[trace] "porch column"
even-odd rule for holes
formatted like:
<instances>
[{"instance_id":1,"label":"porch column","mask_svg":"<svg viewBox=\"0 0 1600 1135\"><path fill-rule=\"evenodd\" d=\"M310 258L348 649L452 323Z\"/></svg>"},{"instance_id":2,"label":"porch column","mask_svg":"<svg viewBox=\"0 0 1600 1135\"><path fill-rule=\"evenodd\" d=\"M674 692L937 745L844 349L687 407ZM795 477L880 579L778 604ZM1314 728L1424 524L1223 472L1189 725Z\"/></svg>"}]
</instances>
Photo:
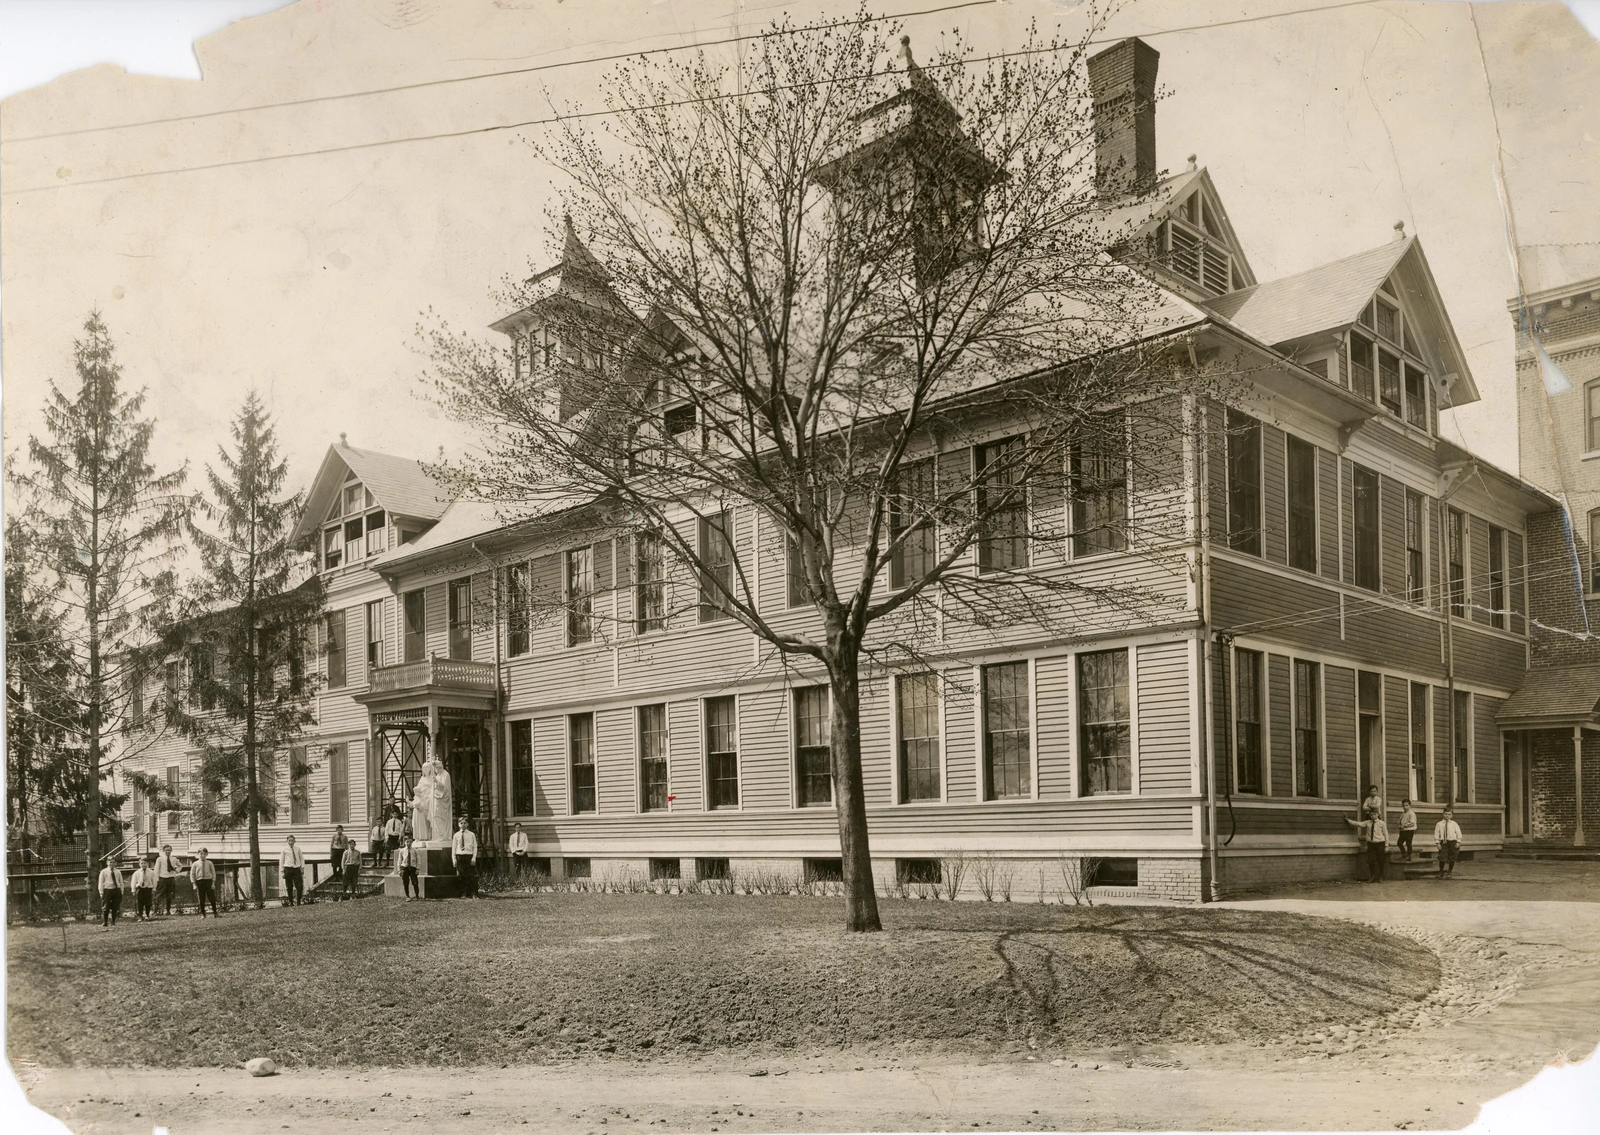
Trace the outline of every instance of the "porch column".
<instances>
[{"instance_id":1,"label":"porch column","mask_svg":"<svg viewBox=\"0 0 1600 1135\"><path fill-rule=\"evenodd\" d=\"M1574 726L1574 767L1575 789L1575 816L1574 845L1580 847L1585 845L1582 808L1583 804L1582 759L1582 726Z\"/></svg>"}]
</instances>

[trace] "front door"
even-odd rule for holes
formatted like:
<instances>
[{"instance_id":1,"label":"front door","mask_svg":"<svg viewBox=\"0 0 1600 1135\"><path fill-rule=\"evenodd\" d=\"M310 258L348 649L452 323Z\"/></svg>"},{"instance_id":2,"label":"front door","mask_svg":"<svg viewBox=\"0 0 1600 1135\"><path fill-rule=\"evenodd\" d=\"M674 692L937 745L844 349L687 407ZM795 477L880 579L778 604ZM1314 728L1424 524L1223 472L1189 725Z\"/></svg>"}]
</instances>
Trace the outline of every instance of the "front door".
<instances>
[{"instance_id":1,"label":"front door","mask_svg":"<svg viewBox=\"0 0 1600 1135\"><path fill-rule=\"evenodd\" d=\"M489 818L489 783L486 770L487 742L485 725L480 717L464 720L446 720L442 726L442 760L451 778L453 811L456 816L467 816L482 838L484 832L480 822Z\"/></svg>"}]
</instances>

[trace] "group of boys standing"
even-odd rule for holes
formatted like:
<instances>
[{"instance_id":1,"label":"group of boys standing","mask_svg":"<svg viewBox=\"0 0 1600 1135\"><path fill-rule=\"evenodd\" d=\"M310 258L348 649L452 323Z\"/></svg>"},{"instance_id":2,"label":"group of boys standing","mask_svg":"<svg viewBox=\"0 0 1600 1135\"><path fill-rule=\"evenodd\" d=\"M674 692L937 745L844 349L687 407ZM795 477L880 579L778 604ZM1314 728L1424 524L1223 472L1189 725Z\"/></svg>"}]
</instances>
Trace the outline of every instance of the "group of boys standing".
<instances>
[{"instance_id":1,"label":"group of boys standing","mask_svg":"<svg viewBox=\"0 0 1600 1135\"><path fill-rule=\"evenodd\" d=\"M159 852L147 852L130 877L126 879L115 855L107 855L98 878L103 931L115 924L121 912L123 891L132 890L136 903L135 921L151 921L157 912L170 916L177 878L187 876L194 888L201 918L209 902L214 917L220 917L216 893L216 866L208 857L208 849L202 847L188 868L184 868L173 854L170 844L164 844Z\"/></svg>"},{"instance_id":2,"label":"group of boys standing","mask_svg":"<svg viewBox=\"0 0 1600 1135\"><path fill-rule=\"evenodd\" d=\"M1384 815L1385 810L1376 785L1370 785L1357 820L1346 819L1346 823L1356 828L1361 860L1364 866L1367 882L1382 882L1387 864L1388 827ZM1438 854L1438 878L1451 878L1459 855L1462 832L1454 818L1452 806L1445 805L1441 819L1435 826L1434 833ZM1413 842L1418 825L1418 819L1411 800L1406 798L1401 801L1397 845L1405 862L1413 861Z\"/></svg>"}]
</instances>

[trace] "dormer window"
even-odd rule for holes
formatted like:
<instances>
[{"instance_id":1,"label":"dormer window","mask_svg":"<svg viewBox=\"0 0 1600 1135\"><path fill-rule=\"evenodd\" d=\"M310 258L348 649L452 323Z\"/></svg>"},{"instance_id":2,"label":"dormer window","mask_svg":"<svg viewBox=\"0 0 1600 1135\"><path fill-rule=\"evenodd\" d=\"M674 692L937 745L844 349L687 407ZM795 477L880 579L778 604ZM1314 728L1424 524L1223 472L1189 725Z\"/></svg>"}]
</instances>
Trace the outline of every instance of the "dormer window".
<instances>
[{"instance_id":1,"label":"dormer window","mask_svg":"<svg viewBox=\"0 0 1600 1135\"><path fill-rule=\"evenodd\" d=\"M353 476L344 483L327 516L322 535L322 570L331 570L354 563L382 552L387 548L386 514L363 484Z\"/></svg>"},{"instance_id":2,"label":"dormer window","mask_svg":"<svg viewBox=\"0 0 1600 1135\"><path fill-rule=\"evenodd\" d=\"M1433 419L1432 395L1427 370L1419 357L1421 343L1414 328L1410 327L1397 301L1381 292L1369 300L1357 317L1357 324L1368 333L1352 332L1349 337L1350 370L1354 392L1369 401L1375 401L1393 416L1419 429L1428 430Z\"/></svg>"}]
</instances>

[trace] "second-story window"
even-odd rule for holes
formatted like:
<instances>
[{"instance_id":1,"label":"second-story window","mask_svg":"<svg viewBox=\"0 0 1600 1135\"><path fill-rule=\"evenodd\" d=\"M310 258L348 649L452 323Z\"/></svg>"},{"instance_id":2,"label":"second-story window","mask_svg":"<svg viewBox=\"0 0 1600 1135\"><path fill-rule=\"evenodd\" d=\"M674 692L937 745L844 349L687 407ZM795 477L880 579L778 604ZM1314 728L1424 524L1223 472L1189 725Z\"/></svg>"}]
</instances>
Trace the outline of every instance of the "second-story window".
<instances>
[{"instance_id":1,"label":"second-story window","mask_svg":"<svg viewBox=\"0 0 1600 1135\"><path fill-rule=\"evenodd\" d=\"M1317 570L1317 456L1316 446L1292 435L1287 442L1288 557L1291 567L1313 572Z\"/></svg>"},{"instance_id":2,"label":"second-story window","mask_svg":"<svg viewBox=\"0 0 1600 1135\"><path fill-rule=\"evenodd\" d=\"M473 606L471 582L469 578L450 581L447 592L448 620L448 655L450 659L469 660L473 657Z\"/></svg>"},{"instance_id":3,"label":"second-story window","mask_svg":"<svg viewBox=\"0 0 1600 1135\"><path fill-rule=\"evenodd\" d=\"M342 610L328 613L325 618L327 671L326 682L329 689L344 687L347 683L347 657L346 650L347 640L346 613Z\"/></svg>"},{"instance_id":4,"label":"second-story window","mask_svg":"<svg viewBox=\"0 0 1600 1135\"><path fill-rule=\"evenodd\" d=\"M792 608L811 604L811 590L806 578L799 544L792 535L785 535L785 605Z\"/></svg>"},{"instance_id":5,"label":"second-story window","mask_svg":"<svg viewBox=\"0 0 1600 1135\"><path fill-rule=\"evenodd\" d=\"M594 577L592 545L568 550L565 554L565 583L566 641L569 646L582 645L592 642L594 633L593 606Z\"/></svg>"},{"instance_id":6,"label":"second-story window","mask_svg":"<svg viewBox=\"0 0 1600 1135\"><path fill-rule=\"evenodd\" d=\"M891 537L897 544L891 555L890 583L893 588L905 587L925 577L934 565L936 552L936 530L932 519L935 487L935 462L931 457L903 465L897 472L892 491L889 510Z\"/></svg>"},{"instance_id":7,"label":"second-story window","mask_svg":"<svg viewBox=\"0 0 1600 1135\"><path fill-rule=\"evenodd\" d=\"M404 594L402 598L403 620L403 661L408 662L422 661L426 656L426 612L425 591L418 589Z\"/></svg>"},{"instance_id":8,"label":"second-story window","mask_svg":"<svg viewBox=\"0 0 1600 1135\"><path fill-rule=\"evenodd\" d=\"M1379 475L1360 466L1354 466L1353 532L1356 586L1377 592L1381 586L1380 543Z\"/></svg>"},{"instance_id":9,"label":"second-story window","mask_svg":"<svg viewBox=\"0 0 1600 1135\"><path fill-rule=\"evenodd\" d=\"M653 532L642 531L636 534L634 541L634 628L636 635L664 629L666 623L665 553L660 536Z\"/></svg>"},{"instance_id":10,"label":"second-story window","mask_svg":"<svg viewBox=\"0 0 1600 1135\"><path fill-rule=\"evenodd\" d=\"M370 672L384 665L382 600L368 602L365 608L366 660L370 678Z\"/></svg>"},{"instance_id":11,"label":"second-story window","mask_svg":"<svg viewBox=\"0 0 1600 1135\"><path fill-rule=\"evenodd\" d=\"M699 602L701 623L728 619L733 605L734 571L734 558L731 534L731 515L726 510L699 519L699 555L702 563Z\"/></svg>"},{"instance_id":12,"label":"second-story window","mask_svg":"<svg viewBox=\"0 0 1600 1135\"><path fill-rule=\"evenodd\" d=\"M1490 621L1492 626L1499 629L1505 629L1507 622L1505 553L1505 530L1491 524L1488 528L1488 583L1490 607Z\"/></svg>"},{"instance_id":13,"label":"second-story window","mask_svg":"<svg viewBox=\"0 0 1600 1135\"><path fill-rule=\"evenodd\" d=\"M212 648L205 644L199 644L193 649L191 664L190 700L193 706L203 712L215 710L215 656Z\"/></svg>"},{"instance_id":14,"label":"second-story window","mask_svg":"<svg viewBox=\"0 0 1600 1135\"><path fill-rule=\"evenodd\" d=\"M1425 527L1422 495L1408 488L1405 492L1406 589L1407 599L1412 602L1421 603L1425 598L1424 565Z\"/></svg>"},{"instance_id":15,"label":"second-story window","mask_svg":"<svg viewBox=\"0 0 1600 1135\"><path fill-rule=\"evenodd\" d=\"M1071 547L1074 558L1125 550L1128 542L1128 459L1125 418L1121 413L1102 416L1086 425L1069 455L1069 489L1071 497Z\"/></svg>"},{"instance_id":16,"label":"second-story window","mask_svg":"<svg viewBox=\"0 0 1600 1135\"><path fill-rule=\"evenodd\" d=\"M1590 452L1600 451L1600 379L1586 383L1584 394L1585 402L1585 427L1586 449Z\"/></svg>"},{"instance_id":17,"label":"second-story window","mask_svg":"<svg viewBox=\"0 0 1600 1135\"><path fill-rule=\"evenodd\" d=\"M1227 521L1228 548L1258 557L1261 553L1261 435L1260 422L1229 409L1226 421Z\"/></svg>"},{"instance_id":18,"label":"second-story window","mask_svg":"<svg viewBox=\"0 0 1600 1135\"><path fill-rule=\"evenodd\" d=\"M1456 508L1446 508L1446 554L1450 612L1453 617L1462 618L1466 616L1466 576L1465 559L1466 523L1464 514Z\"/></svg>"},{"instance_id":19,"label":"second-story window","mask_svg":"<svg viewBox=\"0 0 1600 1135\"><path fill-rule=\"evenodd\" d=\"M531 648L531 575L529 563L524 562L510 565L506 569L507 606L507 653L514 657L528 653Z\"/></svg>"},{"instance_id":20,"label":"second-story window","mask_svg":"<svg viewBox=\"0 0 1600 1135\"><path fill-rule=\"evenodd\" d=\"M1021 435L995 441L976 447L977 481L976 504L980 531L978 545L978 566L980 572L1016 570L1027 566L1027 501L1024 480L1025 442Z\"/></svg>"}]
</instances>

